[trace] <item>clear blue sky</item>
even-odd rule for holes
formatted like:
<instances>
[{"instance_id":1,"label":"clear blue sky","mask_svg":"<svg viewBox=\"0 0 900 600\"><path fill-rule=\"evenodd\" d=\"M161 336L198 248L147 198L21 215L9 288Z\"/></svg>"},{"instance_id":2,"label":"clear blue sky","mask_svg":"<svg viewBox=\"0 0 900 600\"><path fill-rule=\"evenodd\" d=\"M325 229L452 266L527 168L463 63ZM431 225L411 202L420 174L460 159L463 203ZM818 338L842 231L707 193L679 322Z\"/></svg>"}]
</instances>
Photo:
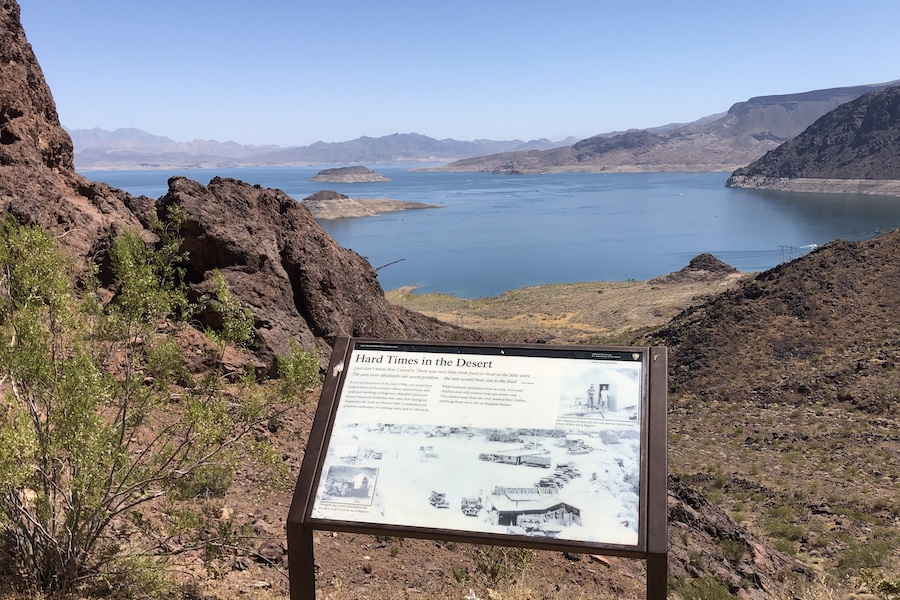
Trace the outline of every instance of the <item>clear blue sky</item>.
<instances>
[{"instance_id":1,"label":"clear blue sky","mask_svg":"<svg viewBox=\"0 0 900 600\"><path fill-rule=\"evenodd\" d=\"M882 0L854 3L831 0L687 1L521 0L311 1L301 0L20 0L23 24L55 98L62 124L73 129L134 127L181 141L199 139L288 146L414 132L440 139L556 139L689 121L726 110L734 103L755 96L900 80L900 1Z\"/></svg>"}]
</instances>

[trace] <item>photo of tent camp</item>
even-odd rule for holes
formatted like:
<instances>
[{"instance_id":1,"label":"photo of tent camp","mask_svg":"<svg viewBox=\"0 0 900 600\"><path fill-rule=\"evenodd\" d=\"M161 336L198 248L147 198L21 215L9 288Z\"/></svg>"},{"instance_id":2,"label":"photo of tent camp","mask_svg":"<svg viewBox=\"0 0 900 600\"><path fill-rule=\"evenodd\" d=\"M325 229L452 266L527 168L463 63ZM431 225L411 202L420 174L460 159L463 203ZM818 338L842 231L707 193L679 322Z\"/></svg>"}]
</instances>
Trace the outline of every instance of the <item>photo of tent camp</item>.
<instances>
[{"instance_id":1,"label":"photo of tent camp","mask_svg":"<svg viewBox=\"0 0 900 600\"><path fill-rule=\"evenodd\" d=\"M559 417L591 419L629 420L634 421L639 420L642 396L640 364L620 366L613 366L585 361L568 363L563 370L560 384Z\"/></svg>"},{"instance_id":2,"label":"photo of tent camp","mask_svg":"<svg viewBox=\"0 0 900 600\"><path fill-rule=\"evenodd\" d=\"M335 465L328 468L324 482L323 501L327 502L368 506L372 503L378 473L378 469L373 467L364 467L348 465Z\"/></svg>"},{"instance_id":3,"label":"photo of tent camp","mask_svg":"<svg viewBox=\"0 0 900 600\"><path fill-rule=\"evenodd\" d=\"M600 421L585 421L584 428L548 429L485 427L458 427L420 424L336 423L325 463L325 478L320 482L313 517L367 522L628 545L637 544L640 488L640 428L635 421ZM352 517L337 508L337 503L346 503L363 494L362 474L370 475L367 493L372 495L370 504ZM379 478L375 489L374 474Z\"/></svg>"}]
</instances>

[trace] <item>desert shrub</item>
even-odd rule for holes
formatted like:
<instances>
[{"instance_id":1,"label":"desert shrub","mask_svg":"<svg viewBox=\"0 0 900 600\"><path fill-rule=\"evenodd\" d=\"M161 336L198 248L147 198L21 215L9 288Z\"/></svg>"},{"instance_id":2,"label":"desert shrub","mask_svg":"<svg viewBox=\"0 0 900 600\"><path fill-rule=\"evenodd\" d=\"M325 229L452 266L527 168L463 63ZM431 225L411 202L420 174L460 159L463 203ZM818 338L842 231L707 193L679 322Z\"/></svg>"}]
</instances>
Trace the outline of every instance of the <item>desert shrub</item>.
<instances>
[{"instance_id":1,"label":"desert shrub","mask_svg":"<svg viewBox=\"0 0 900 600\"><path fill-rule=\"evenodd\" d=\"M730 593L727 586L713 577L704 577L700 578L683 581L672 587L679 593L684 600L730 600L737 597Z\"/></svg>"},{"instance_id":2,"label":"desert shrub","mask_svg":"<svg viewBox=\"0 0 900 600\"><path fill-rule=\"evenodd\" d=\"M292 396L301 394L310 387L320 384L322 379L318 357L312 353L304 351L294 342L291 354L284 356L279 356L277 362L279 379L283 395Z\"/></svg>"},{"instance_id":3,"label":"desert shrub","mask_svg":"<svg viewBox=\"0 0 900 600\"><path fill-rule=\"evenodd\" d=\"M493 589L504 583L510 583L515 581L525 573L535 554L534 550L523 548L517 548L501 546L488 546L480 545L472 547L469 553L475 564L476 571L484 580L487 587Z\"/></svg>"},{"instance_id":4,"label":"desert shrub","mask_svg":"<svg viewBox=\"0 0 900 600\"><path fill-rule=\"evenodd\" d=\"M800 541L806 537L806 530L795 522L798 518L797 509L791 506L782 505L774 507L768 511L768 515L764 520L764 525L767 533L772 536L790 542Z\"/></svg>"},{"instance_id":5,"label":"desert shrub","mask_svg":"<svg viewBox=\"0 0 900 600\"><path fill-rule=\"evenodd\" d=\"M238 347L250 346L254 340L252 327L254 322L252 312L242 307L231 291L223 275L217 269L212 272L212 290L206 301L211 309L218 314L221 321L220 328L207 328L206 333L219 347L221 353L228 344Z\"/></svg>"},{"instance_id":6,"label":"desert shrub","mask_svg":"<svg viewBox=\"0 0 900 600\"><path fill-rule=\"evenodd\" d=\"M465 583L469 582L471 578L466 568L454 565L452 565L451 568L454 579L459 583Z\"/></svg>"},{"instance_id":7,"label":"desert shrub","mask_svg":"<svg viewBox=\"0 0 900 600\"><path fill-rule=\"evenodd\" d=\"M794 542L783 539L779 539L774 541L773 546L778 551L791 556L796 556L798 551L796 546Z\"/></svg>"},{"instance_id":8,"label":"desert shrub","mask_svg":"<svg viewBox=\"0 0 900 600\"><path fill-rule=\"evenodd\" d=\"M872 569L882 567L890 556L894 546L893 542L885 539L871 539L856 545L852 546L841 554L838 565L838 572L847 575L854 575L864 569Z\"/></svg>"},{"instance_id":9,"label":"desert shrub","mask_svg":"<svg viewBox=\"0 0 900 600\"><path fill-rule=\"evenodd\" d=\"M900 600L900 578L894 579L887 577L881 572L874 569L866 568L861 570L860 577L860 583L873 593L883 600Z\"/></svg>"},{"instance_id":10,"label":"desert shrub","mask_svg":"<svg viewBox=\"0 0 900 600\"><path fill-rule=\"evenodd\" d=\"M9 218L0 229L0 535L6 552L0 557L0 570L19 573L22 585L50 591L71 589L75 583L107 572L132 554L104 541L104 533L114 519L128 521L140 532L150 528L137 509L160 497L220 496L231 483L231 463L251 430L284 406L281 398L261 399L259 389L228 395L220 368L197 378L188 372L177 345L159 324L192 313L179 278L180 242L161 228L159 249L147 246L136 232L126 232L116 239L109 250L114 298L102 303L94 268L76 269L45 230L20 226ZM249 339L251 319L230 295L222 279L216 290L224 324L214 337L221 346ZM152 569L138 570L154 582Z\"/></svg>"},{"instance_id":11,"label":"desert shrub","mask_svg":"<svg viewBox=\"0 0 900 600\"><path fill-rule=\"evenodd\" d=\"M721 542L725 558L732 562L740 562L746 554L748 549L746 543L739 540L723 539Z\"/></svg>"},{"instance_id":12,"label":"desert shrub","mask_svg":"<svg viewBox=\"0 0 900 600\"><path fill-rule=\"evenodd\" d=\"M143 600L183 600L198 596L189 585L179 584L163 567L160 563L146 556L130 555L120 557L111 563L109 569L98 578L92 590L95 595L114 600L130 600L136 598Z\"/></svg>"},{"instance_id":13,"label":"desert shrub","mask_svg":"<svg viewBox=\"0 0 900 600\"><path fill-rule=\"evenodd\" d=\"M175 480L170 493L176 499L184 500L198 498L218 498L223 497L232 484L234 471L230 464L207 464L194 469L188 474Z\"/></svg>"},{"instance_id":14,"label":"desert shrub","mask_svg":"<svg viewBox=\"0 0 900 600\"><path fill-rule=\"evenodd\" d=\"M766 531L769 535L793 542L802 540L805 536L805 531L801 526L794 524L768 520L765 525Z\"/></svg>"}]
</instances>

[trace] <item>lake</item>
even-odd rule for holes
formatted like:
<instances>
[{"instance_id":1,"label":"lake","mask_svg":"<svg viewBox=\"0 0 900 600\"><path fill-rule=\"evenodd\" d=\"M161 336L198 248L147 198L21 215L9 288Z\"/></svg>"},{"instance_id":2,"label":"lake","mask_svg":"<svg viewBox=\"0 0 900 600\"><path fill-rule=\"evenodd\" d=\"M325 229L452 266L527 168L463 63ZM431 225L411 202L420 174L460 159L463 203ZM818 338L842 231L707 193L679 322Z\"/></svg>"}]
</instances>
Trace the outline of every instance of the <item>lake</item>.
<instances>
[{"instance_id":1,"label":"lake","mask_svg":"<svg viewBox=\"0 0 900 600\"><path fill-rule=\"evenodd\" d=\"M325 188L358 198L390 198L441 205L437 208L387 213L378 216L318 222L338 243L365 256L376 269L383 289L415 284L421 292L443 292L469 298L496 295L506 290L541 284L589 281L645 280L683 268L696 255L707 252L742 271L762 271L835 239L861 240L900 225L900 198L831 194L807 194L724 188L728 173L615 173L506 176L481 173L416 172L409 166L371 166L391 179L390 183L324 184L307 181L323 167L300 167L82 172L88 178L155 198L167 192L167 178L178 173L205 184L216 175L281 189L298 200Z\"/></svg>"}]
</instances>

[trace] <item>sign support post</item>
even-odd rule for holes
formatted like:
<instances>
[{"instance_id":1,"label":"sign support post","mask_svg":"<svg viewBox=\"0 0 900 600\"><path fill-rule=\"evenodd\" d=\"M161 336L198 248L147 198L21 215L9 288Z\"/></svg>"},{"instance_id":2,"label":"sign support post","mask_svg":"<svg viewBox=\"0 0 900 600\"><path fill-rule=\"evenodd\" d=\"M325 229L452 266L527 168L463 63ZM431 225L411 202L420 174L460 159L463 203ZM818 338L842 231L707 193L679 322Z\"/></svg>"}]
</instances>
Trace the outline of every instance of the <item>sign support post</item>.
<instances>
[{"instance_id":1,"label":"sign support post","mask_svg":"<svg viewBox=\"0 0 900 600\"><path fill-rule=\"evenodd\" d=\"M650 347L650 385L651 393L662 393L652 398L649 407L648 457L649 461L648 486L649 490L648 511L647 517L648 521L647 595L648 600L665 600L667 593L667 552L668 548L667 515L667 404L666 399L667 385L667 349L663 347Z\"/></svg>"}]
</instances>

